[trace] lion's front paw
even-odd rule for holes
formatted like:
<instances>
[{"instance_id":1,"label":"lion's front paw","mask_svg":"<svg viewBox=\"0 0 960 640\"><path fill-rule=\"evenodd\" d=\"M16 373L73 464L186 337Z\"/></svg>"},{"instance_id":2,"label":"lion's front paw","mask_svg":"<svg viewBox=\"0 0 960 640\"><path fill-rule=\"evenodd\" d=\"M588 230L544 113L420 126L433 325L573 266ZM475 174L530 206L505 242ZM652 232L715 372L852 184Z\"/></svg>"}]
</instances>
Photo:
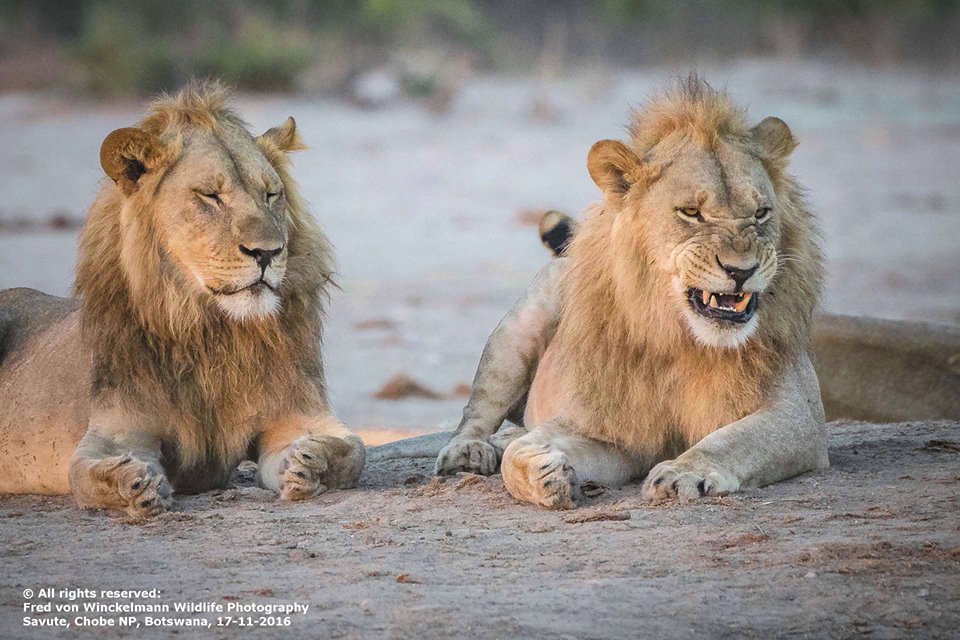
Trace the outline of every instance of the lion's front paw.
<instances>
[{"instance_id":1,"label":"lion's front paw","mask_svg":"<svg viewBox=\"0 0 960 640\"><path fill-rule=\"evenodd\" d=\"M642 496L650 502L669 498L677 498L681 501L688 501L707 496L727 495L740 489L739 481L730 473L706 461L689 463L679 459L661 462L650 471L642 487Z\"/></svg>"},{"instance_id":2,"label":"lion's front paw","mask_svg":"<svg viewBox=\"0 0 960 640\"><path fill-rule=\"evenodd\" d=\"M580 498L579 482L576 472L564 453L547 444L528 444L516 441L508 447L504 456L503 469L504 483L509 493L517 499L533 503L548 509L573 509Z\"/></svg>"},{"instance_id":3,"label":"lion's front paw","mask_svg":"<svg viewBox=\"0 0 960 640\"><path fill-rule=\"evenodd\" d=\"M454 439L440 451L435 467L435 474L440 475L449 475L464 471L485 475L491 475L496 473L499 459L496 449L486 441L474 439Z\"/></svg>"},{"instance_id":4,"label":"lion's front paw","mask_svg":"<svg viewBox=\"0 0 960 640\"><path fill-rule=\"evenodd\" d=\"M355 436L344 438L332 436L308 435L290 444L281 467L280 496L281 500L300 500L314 496L330 489L355 487L358 482L365 458L365 449L361 440Z\"/></svg>"},{"instance_id":5,"label":"lion's front paw","mask_svg":"<svg viewBox=\"0 0 960 640\"><path fill-rule=\"evenodd\" d=\"M147 518L169 510L173 506L172 489L160 464L154 461L143 460L130 455L110 457L100 461L91 469L94 477L98 479L106 491L115 491L119 496L119 505L130 516L138 519Z\"/></svg>"}]
</instances>

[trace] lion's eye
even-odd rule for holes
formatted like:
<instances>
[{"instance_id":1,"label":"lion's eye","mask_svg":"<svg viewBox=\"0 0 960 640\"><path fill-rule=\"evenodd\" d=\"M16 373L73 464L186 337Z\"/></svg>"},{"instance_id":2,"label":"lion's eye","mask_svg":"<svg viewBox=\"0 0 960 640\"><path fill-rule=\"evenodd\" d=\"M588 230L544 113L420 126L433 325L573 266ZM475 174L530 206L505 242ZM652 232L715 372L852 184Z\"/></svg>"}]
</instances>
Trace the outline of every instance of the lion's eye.
<instances>
[{"instance_id":1,"label":"lion's eye","mask_svg":"<svg viewBox=\"0 0 960 640\"><path fill-rule=\"evenodd\" d=\"M198 196L213 203L218 205L222 203L220 196L218 192L199 189L194 191Z\"/></svg>"},{"instance_id":2,"label":"lion's eye","mask_svg":"<svg viewBox=\"0 0 960 640\"><path fill-rule=\"evenodd\" d=\"M771 211L771 207L762 207L757 210L755 216L758 222L764 222L770 217Z\"/></svg>"},{"instance_id":3,"label":"lion's eye","mask_svg":"<svg viewBox=\"0 0 960 640\"><path fill-rule=\"evenodd\" d=\"M277 200L281 194L280 192L267 192L266 197L267 203L271 204Z\"/></svg>"},{"instance_id":4,"label":"lion's eye","mask_svg":"<svg viewBox=\"0 0 960 640\"><path fill-rule=\"evenodd\" d=\"M699 208L693 207L682 207L676 209L678 215L683 219L689 221L702 221L702 216Z\"/></svg>"}]
</instances>

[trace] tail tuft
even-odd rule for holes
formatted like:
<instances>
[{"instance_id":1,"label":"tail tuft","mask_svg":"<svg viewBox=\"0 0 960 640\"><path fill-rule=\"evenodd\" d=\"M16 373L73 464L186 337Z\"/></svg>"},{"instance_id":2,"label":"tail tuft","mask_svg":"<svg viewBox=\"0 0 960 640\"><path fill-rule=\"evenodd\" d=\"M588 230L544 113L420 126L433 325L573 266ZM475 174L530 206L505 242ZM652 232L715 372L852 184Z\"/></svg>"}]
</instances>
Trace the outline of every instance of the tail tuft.
<instances>
[{"instance_id":1,"label":"tail tuft","mask_svg":"<svg viewBox=\"0 0 960 640\"><path fill-rule=\"evenodd\" d=\"M562 256L573 237L576 227L576 221L567 215L557 211L552 210L545 213L541 219L538 228L539 233L542 243L556 256Z\"/></svg>"}]
</instances>

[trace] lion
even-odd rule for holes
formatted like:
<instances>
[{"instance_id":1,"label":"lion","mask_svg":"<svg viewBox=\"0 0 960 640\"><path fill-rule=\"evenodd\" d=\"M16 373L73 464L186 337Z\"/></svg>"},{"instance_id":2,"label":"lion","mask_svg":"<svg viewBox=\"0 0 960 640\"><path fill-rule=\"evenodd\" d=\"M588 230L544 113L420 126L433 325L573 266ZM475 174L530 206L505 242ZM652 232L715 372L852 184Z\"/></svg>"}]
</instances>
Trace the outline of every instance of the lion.
<instances>
[{"instance_id":1,"label":"lion","mask_svg":"<svg viewBox=\"0 0 960 640\"><path fill-rule=\"evenodd\" d=\"M72 494L81 507L118 510L143 518L171 509L173 493L193 493L224 486L240 461L257 460L259 484L287 500L305 499L326 490L356 486L365 460L365 445L333 415L328 401L320 343L326 290L333 271L331 246L307 210L290 175L289 153L303 148L293 117L255 138L229 104L230 92L223 84L212 81L191 83L175 96L160 97L137 127L114 130L103 141L99 158L106 176L80 234L75 286L77 299L61 299L23 288L0 292L0 421L0 493Z\"/></svg>"},{"instance_id":2,"label":"lion","mask_svg":"<svg viewBox=\"0 0 960 640\"><path fill-rule=\"evenodd\" d=\"M685 501L773 483L829 465L823 400L812 359L814 312L820 300L823 265L817 226L786 166L797 143L785 122L770 116L752 127L730 97L694 75L654 97L632 118L629 142L601 140L588 152L587 169L603 196L580 223L552 211L540 222L541 239L558 257L548 264L492 334L484 350L461 424L436 459L438 475L466 471L490 475L500 468L506 488L517 499L550 509L574 508L586 482L615 487L643 477L642 494L649 501L676 498ZM821 338L830 382L836 385L831 404L852 417L863 417L878 396L893 394L871 411L884 417L904 415L880 409L899 399L907 412L926 405L926 413L960 416L960 330L833 317ZM918 385L887 384L905 376L895 368L912 364L925 371L920 379L934 388L924 403L914 397ZM925 348L903 341L914 329ZM519 425L497 432L505 419Z\"/></svg>"}]
</instances>

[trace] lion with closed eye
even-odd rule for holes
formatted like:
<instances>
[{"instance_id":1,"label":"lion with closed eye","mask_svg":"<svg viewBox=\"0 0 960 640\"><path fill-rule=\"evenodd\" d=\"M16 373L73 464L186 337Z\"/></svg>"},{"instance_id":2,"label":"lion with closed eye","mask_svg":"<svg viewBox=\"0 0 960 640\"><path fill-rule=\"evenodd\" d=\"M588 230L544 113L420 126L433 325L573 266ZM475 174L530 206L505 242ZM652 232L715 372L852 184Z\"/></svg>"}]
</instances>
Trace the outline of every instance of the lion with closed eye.
<instances>
[{"instance_id":1,"label":"lion with closed eye","mask_svg":"<svg viewBox=\"0 0 960 640\"><path fill-rule=\"evenodd\" d=\"M815 222L786 166L796 141L784 121L769 117L752 127L726 94L693 76L651 99L633 118L629 143L601 140L588 152L588 171L604 196L580 224L552 211L541 225L542 239L562 256L550 262L489 338L459 427L437 458L436 473L501 471L506 488L517 499L556 510L576 506L582 482L614 486L645 477L642 493L648 499L701 497L769 484L828 465L824 399L843 416L872 419L960 416L960 376L952 359L960 358L960 330L861 319L821 318L816 347L826 384L822 395L812 360L814 311L819 301L823 268ZM522 426L497 431L505 419Z\"/></svg>"},{"instance_id":2,"label":"lion with closed eye","mask_svg":"<svg viewBox=\"0 0 960 640\"><path fill-rule=\"evenodd\" d=\"M325 288L332 272L331 247L302 202L289 171L288 153L302 148L293 118L255 138L228 105L228 91L219 83L198 83L156 102L139 126L116 130L104 139L99 157L107 178L90 210L80 237L74 300L56 298L22 288L0 293L0 493L72 493L81 506L122 510L141 518L170 509L173 492L195 492L223 486L240 460L256 459L260 484L287 499L303 499L329 489L356 486L365 460L364 444L334 417L328 405L320 345Z\"/></svg>"}]
</instances>

